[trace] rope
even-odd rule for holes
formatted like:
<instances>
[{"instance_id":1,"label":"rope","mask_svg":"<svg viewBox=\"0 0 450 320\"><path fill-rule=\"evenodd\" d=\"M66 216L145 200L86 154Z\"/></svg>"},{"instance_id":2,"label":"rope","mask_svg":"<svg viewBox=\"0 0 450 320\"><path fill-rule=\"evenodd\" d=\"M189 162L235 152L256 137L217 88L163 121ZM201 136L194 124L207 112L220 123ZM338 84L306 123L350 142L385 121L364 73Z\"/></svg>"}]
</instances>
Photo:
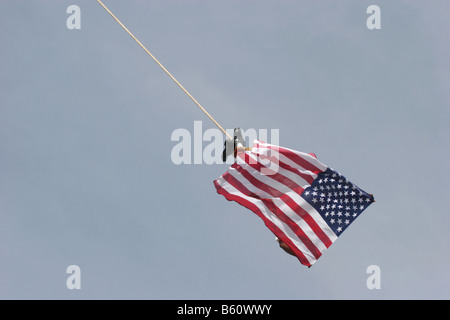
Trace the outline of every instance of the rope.
<instances>
[{"instance_id":1,"label":"rope","mask_svg":"<svg viewBox=\"0 0 450 320\"><path fill-rule=\"evenodd\" d=\"M127 29L109 9L103 4L101 0L97 0L100 5L109 13L124 30L128 33L153 60L157 63L159 67L163 69L166 74L182 89L185 93L213 122L230 140L234 140L222 127L199 103L172 75L156 58L133 34Z\"/></svg>"}]
</instances>

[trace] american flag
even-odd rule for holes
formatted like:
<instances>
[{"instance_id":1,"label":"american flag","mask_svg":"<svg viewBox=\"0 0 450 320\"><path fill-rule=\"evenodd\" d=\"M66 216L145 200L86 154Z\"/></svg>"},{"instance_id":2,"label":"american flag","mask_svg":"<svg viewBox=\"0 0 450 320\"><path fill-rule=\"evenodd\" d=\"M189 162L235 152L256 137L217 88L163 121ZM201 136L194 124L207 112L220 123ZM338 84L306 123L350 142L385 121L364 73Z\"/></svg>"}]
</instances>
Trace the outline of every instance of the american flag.
<instances>
[{"instance_id":1,"label":"american flag","mask_svg":"<svg viewBox=\"0 0 450 320\"><path fill-rule=\"evenodd\" d=\"M312 266L322 254L343 232L374 200L373 196L360 189L339 173L318 161L315 155L304 153L255 140L252 148L246 151L242 150L237 153L236 161L227 172L214 181L217 192L223 195L227 200L234 201L251 210L262 219L267 227L284 243L288 246L303 265Z\"/></svg>"}]
</instances>

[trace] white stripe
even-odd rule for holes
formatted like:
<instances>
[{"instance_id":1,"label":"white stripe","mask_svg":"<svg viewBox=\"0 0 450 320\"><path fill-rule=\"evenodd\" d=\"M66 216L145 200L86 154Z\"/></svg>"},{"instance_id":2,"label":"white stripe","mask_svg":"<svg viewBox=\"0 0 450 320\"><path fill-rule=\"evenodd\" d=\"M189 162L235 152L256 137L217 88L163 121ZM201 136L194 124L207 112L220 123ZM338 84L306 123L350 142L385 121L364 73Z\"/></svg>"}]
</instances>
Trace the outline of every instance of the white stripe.
<instances>
[{"instance_id":1,"label":"white stripe","mask_svg":"<svg viewBox=\"0 0 450 320\"><path fill-rule=\"evenodd\" d=\"M250 170L247 170L254 178L284 194L288 194L294 202L296 202L299 206L305 210L324 232L333 243L337 237L336 235L315 208L313 207L303 198L296 192L280 182L274 179L258 174L258 171L253 169L248 165L244 166L240 166L244 169L250 168ZM271 195L270 198L274 198ZM306 186L310 186L309 184Z\"/></svg>"},{"instance_id":2,"label":"white stripe","mask_svg":"<svg viewBox=\"0 0 450 320\"><path fill-rule=\"evenodd\" d=\"M283 201L279 199L274 199L273 201L278 208L283 212L295 223L300 227L305 234L311 241L321 253L327 249L327 248L323 242L305 221L304 219L303 219ZM310 214L310 212L307 213Z\"/></svg>"},{"instance_id":3,"label":"white stripe","mask_svg":"<svg viewBox=\"0 0 450 320\"><path fill-rule=\"evenodd\" d=\"M277 151L277 150L265 148L259 148L253 147L255 148L252 148L251 152L256 154L257 155L261 154L262 155L270 157L270 156L274 157L279 160L278 161L287 165L303 174L311 176L314 180L317 176L317 174L316 174L311 171L304 168L293 161L287 157L283 154Z\"/></svg>"},{"instance_id":4,"label":"white stripe","mask_svg":"<svg viewBox=\"0 0 450 320\"><path fill-rule=\"evenodd\" d=\"M270 186L277 190L282 194L292 190L287 186L281 183L274 179L273 179L271 175L266 175L262 174L256 169L246 163L240 163L240 166L246 171L254 177L265 184ZM251 157L255 163L257 162L257 159L253 159L253 155L247 153L247 155ZM231 168L230 167L229 171L231 170L235 170L237 169ZM274 196L269 196L270 199Z\"/></svg>"},{"instance_id":5,"label":"white stripe","mask_svg":"<svg viewBox=\"0 0 450 320\"><path fill-rule=\"evenodd\" d=\"M285 186L281 188L275 183L282 184L272 179L266 179L262 182L284 193L289 193L289 196L301 207L306 211L307 211L312 218L324 232L333 243L337 238L336 234L333 231L314 207L313 207L297 193L292 191L289 187ZM260 142L255 139L255 143L259 143L261 146L265 144ZM260 180L255 174L251 173L254 177ZM317 175L312 174L309 170L308 173L317 177ZM268 150L266 149L256 148L259 150ZM282 155L279 156L286 158L290 161L290 160ZM296 167L300 167L299 166L295 164ZM271 150L275 152L277 151ZM297 182L296 180L293 181Z\"/></svg>"},{"instance_id":6,"label":"white stripe","mask_svg":"<svg viewBox=\"0 0 450 320\"><path fill-rule=\"evenodd\" d=\"M269 144L256 140L254 140L254 145L257 149L258 148L262 147L263 149L266 148L271 151L279 154L280 153L273 149L268 149L268 147L277 148L282 148L289 152L293 153L302 158L313 165L319 169L319 170L324 171L327 169L327 166L323 164L318 160L314 157L306 153L301 152L287 148ZM288 159L288 161L293 164L291 166L295 168L299 168L305 170L305 169L294 162ZM281 161L282 157L287 158L281 154L280 155L280 159Z\"/></svg>"},{"instance_id":7,"label":"white stripe","mask_svg":"<svg viewBox=\"0 0 450 320\"><path fill-rule=\"evenodd\" d=\"M294 172L285 169L280 167L278 163L271 161L269 167L266 162L270 160L264 159L257 155L261 154L268 155L263 153L265 151L269 149L255 149L251 152L245 153L252 159L250 163L254 164L258 162L262 165L269 168L274 171L288 178L297 184L304 189L311 185L302 177ZM309 171L304 170L300 170L296 168L292 168L297 171L301 174L305 174L309 175L314 179L318 176ZM264 151L257 154L256 155L254 150L259 150ZM279 163L286 163L281 161L277 156ZM267 174L261 173L259 175L265 175ZM268 177L273 177L269 173ZM240 164L240 162L237 163Z\"/></svg>"},{"instance_id":8,"label":"white stripe","mask_svg":"<svg viewBox=\"0 0 450 320\"><path fill-rule=\"evenodd\" d=\"M262 201L245 195L234 187L221 177L217 181L223 189L224 189L229 193L235 195L248 201L256 205L263 215L282 231L304 255L308 261L311 265L316 262L314 255L307 249L303 243L291 229L265 206Z\"/></svg>"},{"instance_id":9,"label":"white stripe","mask_svg":"<svg viewBox=\"0 0 450 320\"><path fill-rule=\"evenodd\" d=\"M332 243L337 239L337 235L334 232L329 226L316 209L309 204L306 200L296 193L292 193L291 197L297 204L305 210L318 225L326 235L331 241Z\"/></svg>"},{"instance_id":10,"label":"white stripe","mask_svg":"<svg viewBox=\"0 0 450 320\"><path fill-rule=\"evenodd\" d=\"M298 225L311 240L322 253L327 248L322 241L305 221L283 201L276 197L274 197L261 189L256 187L234 168L230 168L228 171L231 175L243 184L249 190L262 198L265 198L274 200L274 204L294 222ZM270 187L287 195L299 206L304 209L323 231L332 243L337 238L332 230L317 211L304 200L299 194L283 184L273 179L261 175L255 170L247 165L245 167L241 166L244 170L250 167L252 171L247 170L257 181Z\"/></svg>"},{"instance_id":11,"label":"white stripe","mask_svg":"<svg viewBox=\"0 0 450 320\"><path fill-rule=\"evenodd\" d=\"M274 198L269 194L262 190L258 188L248 181L245 177L235 170L231 171L231 169L229 172L233 177L244 185L250 191L256 194L262 198L268 199L272 199L275 206L282 212L295 224L300 228L316 247L321 253L327 248L320 239L319 239L315 233L305 221L283 201L278 198ZM293 190L285 193L286 195L291 196L290 193L293 193ZM310 252L308 248L308 252Z\"/></svg>"}]
</instances>

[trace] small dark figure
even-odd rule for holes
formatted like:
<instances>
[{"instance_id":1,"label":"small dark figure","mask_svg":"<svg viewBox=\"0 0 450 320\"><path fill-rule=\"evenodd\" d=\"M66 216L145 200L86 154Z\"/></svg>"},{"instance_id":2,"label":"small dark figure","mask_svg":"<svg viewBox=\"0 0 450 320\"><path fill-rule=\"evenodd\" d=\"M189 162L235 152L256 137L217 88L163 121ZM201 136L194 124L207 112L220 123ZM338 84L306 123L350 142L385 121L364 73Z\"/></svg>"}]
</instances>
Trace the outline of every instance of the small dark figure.
<instances>
[{"instance_id":1,"label":"small dark figure","mask_svg":"<svg viewBox=\"0 0 450 320\"><path fill-rule=\"evenodd\" d=\"M222 155L222 159L225 163L229 155L234 154L234 157L236 157L236 153L238 148L244 148L245 150L245 141L242 135L241 129L239 128L235 128L234 131L234 140L232 141L228 139L225 140L223 153Z\"/></svg>"},{"instance_id":2,"label":"small dark figure","mask_svg":"<svg viewBox=\"0 0 450 320\"><path fill-rule=\"evenodd\" d=\"M276 238L276 240L279 244L280 248L281 248L287 253L293 256L295 256L294 252L283 242L280 239Z\"/></svg>"}]
</instances>

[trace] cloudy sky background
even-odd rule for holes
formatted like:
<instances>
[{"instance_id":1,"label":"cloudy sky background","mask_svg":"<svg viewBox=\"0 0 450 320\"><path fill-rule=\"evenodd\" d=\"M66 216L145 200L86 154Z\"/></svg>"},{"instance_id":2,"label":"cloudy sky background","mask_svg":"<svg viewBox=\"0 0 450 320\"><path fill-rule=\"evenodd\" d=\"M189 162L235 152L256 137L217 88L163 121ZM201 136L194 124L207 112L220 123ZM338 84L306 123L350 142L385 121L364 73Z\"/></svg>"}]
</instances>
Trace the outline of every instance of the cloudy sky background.
<instances>
[{"instance_id":1,"label":"cloudy sky background","mask_svg":"<svg viewBox=\"0 0 450 320\"><path fill-rule=\"evenodd\" d=\"M450 3L446 1L322 1L254 0L208 1L204 0L136 1L107 0L103 1L225 128L280 129L280 145L306 152L314 152L322 162L334 168L363 189L374 194L377 202L368 208L309 270L278 247L273 235L252 212L217 195L212 181L227 170L227 164L174 165L170 156L175 143L170 140L173 131L182 127L193 133L194 121L203 120L203 130L215 127L96 1L0 1L0 224L0 299L450 299L449 211L448 207L450 94ZM66 268L73 263L81 268L81 290L66 289ZM367 9L372 3L381 6L381 30L366 29ZM74 4L81 8L81 31L66 28L67 6ZM377 264L381 270L381 290L368 290L366 268Z\"/></svg>"}]
</instances>

